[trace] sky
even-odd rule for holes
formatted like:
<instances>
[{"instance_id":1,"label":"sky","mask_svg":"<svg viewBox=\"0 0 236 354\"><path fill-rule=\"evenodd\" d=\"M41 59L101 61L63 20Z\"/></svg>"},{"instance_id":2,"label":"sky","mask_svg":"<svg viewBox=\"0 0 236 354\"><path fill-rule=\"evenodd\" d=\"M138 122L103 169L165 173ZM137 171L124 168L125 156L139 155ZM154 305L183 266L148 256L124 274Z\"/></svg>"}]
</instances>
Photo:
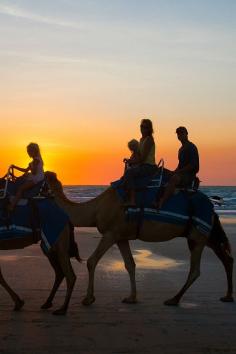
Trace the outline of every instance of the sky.
<instances>
[{"instance_id":1,"label":"sky","mask_svg":"<svg viewBox=\"0 0 236 354\"><path fill-rule=\"evenodd\" d=\"M127 142L133 138L140 139L139 125L142 118L151 118L155 129L156 159L164 158L166 167L173 170L177 165L177 154L180 144L176 138L175 129L182 124L189 130L189 139L198 146L200 157L200 169L199 176L203 185L236 185L236 45L236 2L232 0L132 0L14 0L0 0L0 111L1 133L0 146L1 152L0 175L4 174L11 163L25 168L30 161L25 149L29 142L37 142L40 146L46 170L55 171L63 184L107 184L123 175L123 158L129 156Z\"/></svg>"}]
</instances>

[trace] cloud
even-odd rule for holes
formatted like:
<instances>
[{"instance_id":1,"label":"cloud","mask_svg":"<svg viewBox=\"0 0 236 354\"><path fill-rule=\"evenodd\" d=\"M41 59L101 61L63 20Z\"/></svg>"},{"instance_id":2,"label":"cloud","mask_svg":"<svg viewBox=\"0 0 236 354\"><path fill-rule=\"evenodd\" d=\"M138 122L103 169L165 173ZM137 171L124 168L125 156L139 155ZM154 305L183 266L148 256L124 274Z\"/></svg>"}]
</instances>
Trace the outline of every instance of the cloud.
<instances>
[{"instance_id":1,"label":"cloud","mask_svg":"<svg viewBox=\"0 0 236 354\"><path fill-rule=\"evenodd\" d=\"M70 64L87 63L88 59L76 57L69 57L63 56L49 55L33 54L30 52L27 53L25 52L5 51L0 50L0 53L2 58L5 56L9 58L10 57L17 58L20 60L25 61L45 63L66 64Z\"/></svg>"},{"instance_id":2,"label":"cloud","mask_svg":"<svg viewBox=\"0 0 236 354\"><path fill-rule=\"evenodd\" d=\"M33 13L21 8L15 6L4 4L0 4L0 14L6 15L18 18L21 18L40 23L44 23L46 24L59 26L77 29L81 29L83 27L79 24L74 22L63 21L65 20L44 16L43 16Z\"/></svg>"}]
</instances>

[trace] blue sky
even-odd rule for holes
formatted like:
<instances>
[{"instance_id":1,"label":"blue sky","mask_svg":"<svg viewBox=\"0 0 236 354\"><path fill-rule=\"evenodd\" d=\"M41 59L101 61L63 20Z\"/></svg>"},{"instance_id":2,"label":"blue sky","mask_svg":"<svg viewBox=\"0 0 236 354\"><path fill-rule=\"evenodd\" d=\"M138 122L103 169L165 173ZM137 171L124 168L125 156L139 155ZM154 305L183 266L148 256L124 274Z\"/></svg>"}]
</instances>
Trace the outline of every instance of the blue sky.
<instances>
[{"instance_id":1,"label":"blue sky","mask_svg":"<svg viewBox=\"0 0 236 354\"><path fill-rule=\"evenodd\" d=\"M96 134L103 136L102 126L109 126L114 145L118 149L119 144L125 145L131 131L138 135L137 120L141 117L150 115L160 130L160 150L163 155L168 148L167 141L171 143L173 129L181 123L191 127L194 140L201 142L203 148L219 144L219 137L232 150L236 126L235 112L236 108L235 94L236 90L236 1L182 0L102 0L92 1L66 0L38 1L32 0L14 1L0 0L0 72L1 78L0 87L1 105L0 116L8 119L11 127L17 127L20 121L23 126L37 127L39 134L46 134L55 120L63 125L69 122L72 129L65 127L65 132L75 144L77 140L73 133L86 126L90 133L96 125ZM120 131L124 121L127 126L127 134ZM6 126L5 133L9 137L11 131ZM62 141L64 136L58 130L58 135ZM210 127L212 133L209 138L209 131L206 127ZM13 142L8 137L9 144Z\"/></svg>"}]
</instances>

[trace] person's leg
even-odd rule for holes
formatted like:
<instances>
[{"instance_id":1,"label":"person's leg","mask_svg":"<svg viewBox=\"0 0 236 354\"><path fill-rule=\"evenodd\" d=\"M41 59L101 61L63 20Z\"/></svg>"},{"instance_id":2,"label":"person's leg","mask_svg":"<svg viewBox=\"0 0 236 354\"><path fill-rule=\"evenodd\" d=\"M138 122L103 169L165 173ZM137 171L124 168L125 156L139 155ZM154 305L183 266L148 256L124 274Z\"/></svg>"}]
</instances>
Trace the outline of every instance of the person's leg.
<instances>
[{"instance_id":1,"label":"person's leg","mask_svg":"<svg viewBox=\"0 0 236 354\"><path fill-rule=\"evenodd\" d=\"M134 179L137 173L138 173L138 169L137 167L133 167L133 168L126 169L124 176L124 188L126 189L127 193L127 199L125 203L125 205L131 205L129 206L135 205L135 196L134 183Z\"/></svg>"},{"instance_id":2,"label":"person's leg","mask_svg":"<svg viewBox=\"0 0 236 354\"><path fill-rule=\"evenodd\" d=\"M150 177L155 174L157 170L156 165L144 164L142 164L137 166L127 169L124 175L123 182L124 180L124 187L127 191L127 200L125 204L127 206L135 206L135 179L138 178L146 177Z\"/></svg>"},{"instance_id":3,"label":"person's leg","mask_svg":"<svg viewBox=\"0 0 236 354\"><path fill-rule=\"evenodd\" d=\"M22 195L25 191L33 187L36 184L32 181L27 181L19 187L15 196L13 200L10 205L9 209L12 210L14 209Z\"/></svg>"},{"instance_id":4,"label":"person's leg","mask_svg":"<svg viewBox=\"0 0 236 354\"><path fill-rule=\"evenodd\" d=\"M156 165L144 164L142 164L135 167L133 167L127 170L124 176L124 182L127 189L127 192L128 196L125 205L131 206L135 206L136 205L135 198L135 180L136 178L149 177L153 176L156 172L157 170Z\"/></svg>"},{"instance_id":5,"label":"person's leg","mask_svg":"<svg viewBox=\"0 0 236 354\"><path fill-rule=\"evenodd\" d=\"M181 176L177 174L174 174L170 179L168 184L164 191L164 193L162 197L160 199L157 205L157 208L160 209L161 209L164 203L174 194L176 186L181 182Z\"/></svg>"},{"instance_id":6,"label":"person's leg","mask_svg":"<svg viewBox=\"0 0 236 354\"><path fill-rule=\"evenodd\" d=\"M127 199L125 203L125 206L135 207L136 206L135 195L135 191L132 187L131 189L128 189L127 194Z\"/></svg>"}]
</instances>

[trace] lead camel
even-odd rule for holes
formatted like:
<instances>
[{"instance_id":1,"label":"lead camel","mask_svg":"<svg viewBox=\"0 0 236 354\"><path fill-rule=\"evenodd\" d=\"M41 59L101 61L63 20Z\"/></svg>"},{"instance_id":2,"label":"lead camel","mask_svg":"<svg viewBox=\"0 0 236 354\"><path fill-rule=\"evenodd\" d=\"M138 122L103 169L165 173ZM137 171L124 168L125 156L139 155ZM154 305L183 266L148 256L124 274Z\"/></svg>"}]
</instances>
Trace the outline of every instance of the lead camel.
<instances>
[{"instance_id":1,"label":"lead camel","mask_svg":"<svg viewBox=\"0 0 236 354\"><path fill-rule=\"evenodd\" d=\"M130 295L122 300L128 304L137 302L136 292L135 269L135 263L129 245L129 240L137 239L137 225L133 222L127 222L125 219L125 212L121 202L115 190L110 187L100 195L92 200L84 203L76 203L69 200L64 194L61 182L57 178L56 174L52 172L47 172L46 175L49 185L55 196L56 203L67 213L73 225L80 227L97 227L98 231L103 235L97 247L93 253L88 259L87 264L89 275L89 282L86 296L83 300L83 305L90 305L95 301L94 290L94 277L96 265L106 252L112 245L117 244L124 261L125 267L129 274L130 279L131 291ZM185 284L175 296L165 301L165 305L177 305L185 292L200 275L200 265L202 253L205 246L210 247L215 253L224 265L227 277L227 291L225 296L219 299L224 302L233 302L233 286L232 282L233 260L230 249L230 244L220 223L219 218L215 214L212 232L209 238L199 232L196 228L192 227L187 238L190 254L190 270ZM147 220L144 220L138 236L139 240L150 242L159 242L168 241L174 238L182 236L185 229L185 225L178 225ZM224 233L224 240L223 245L219 240L219 234Z\"/></svg>"}]
</instances>

